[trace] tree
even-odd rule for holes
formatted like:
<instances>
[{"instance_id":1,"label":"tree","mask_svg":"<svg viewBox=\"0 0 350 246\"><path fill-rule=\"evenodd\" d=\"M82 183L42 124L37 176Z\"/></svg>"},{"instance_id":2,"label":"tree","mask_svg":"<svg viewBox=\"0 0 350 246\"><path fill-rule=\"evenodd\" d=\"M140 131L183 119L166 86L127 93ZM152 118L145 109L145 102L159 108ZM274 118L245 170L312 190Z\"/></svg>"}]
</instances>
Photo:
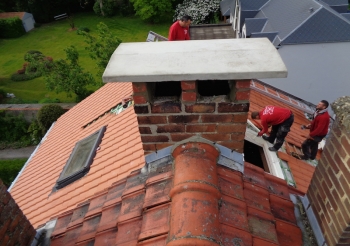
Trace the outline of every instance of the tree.
<instances>
[{"instance_id":1,"label":"tree","mask_svg":"<svg viewBox=\"0 0 350 246\"><path fill-rule=\"evenodd\" d=\"M91 58L96 60L96 64L98 68L98 76L101 76L109 61L113 53L122 41L113 35L110 31L107 25L101 22L97 26L97 37L91 35L90 33L82 32L85 37L85 41L88 45L87 49Z\"/></svg>"},{"instance_id":2,"label":"tree","mask_svg":"<svg viewBox=\"0 0 350 246\"><path fill-rule=\"evenodd\" d=\"M220 0L184 0L182 4L178 4L176 8L173 20L175 21L176 20L180 18L184 15L188 15L192 17L194 25L195 24L197 24L209 22L209 17L211 14L215 14L219 9L220 5Z\"/></svg>"},{"instance_id":3,"label":"tree","mask_svg":"<svg viewBox=\"0 0 350 246\"><path fill-rule=\"evenodd\" d=\"M51 126L53 122L55 122L60 116L64 114L65 110L60 106L56 104L47 104L49 105L45 105L38 111L37 118L37 122L34 121L36 125L38 122L38 124L43 132L42 131L43 136Z\"/></svg>"},{"instance_id":4,"label":"tree","mask_svg":"<svg viewBox=\"0 0 350 246\"><path fill-rule=\"evenodd\" d=\"M161 21L166 20L171 16L173 12L172 3L175 0L130 0L130 2L132 2L137 15L141 17L141 19L152 22L157 23Z\"/></svg>"},{"instance_id":5,"label":"tree","mask_svg":"<svg viewBox=\"0 0 350 246\"><path fill-rule=\"evenodd\" d=\"M57 93L62 92L66 92L68 97L71 97L73 93L77 95L77 98L81 98L83 94L84 95L88 95L89 93L85 86L92 85L97 85L91 73L83 71L85 70L80 66L78 61L79 57L79 53L74 46L70 46L64 50L66 53L66 59L61 59L54 61L51 68L45 70L45 74L46 86L49 90L54 91Z\"/></svg>"}]
</instances>

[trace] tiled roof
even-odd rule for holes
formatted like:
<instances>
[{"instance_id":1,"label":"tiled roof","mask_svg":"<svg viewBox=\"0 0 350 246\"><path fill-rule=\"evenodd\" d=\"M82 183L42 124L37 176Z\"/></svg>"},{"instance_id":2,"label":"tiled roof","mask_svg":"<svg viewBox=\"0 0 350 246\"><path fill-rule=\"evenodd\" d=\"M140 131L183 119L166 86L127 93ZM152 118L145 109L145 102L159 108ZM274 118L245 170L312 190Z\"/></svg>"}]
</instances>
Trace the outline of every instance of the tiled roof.
<instances>
[{"instance_id":1,"label":"tiled roof","mask_svg":"<svg viewBox=\"0 0 350 246\"><path fill-rule=\"evenodd\" d=\"M0 19L10 18L15 17L19 17L21 20L26 12L6 12L4 13L0 13Z\"/></svg>"},{"instance_id":2,"label":"tiled roof","mask_svg":"<svg viewBox=\"0 0 350 246\"><path fill-rule=\"evenodd\" d=\"M44 223L50 218L75 208L79 204L89 199L95 194L109 188L111 184L123 179L132 171L143 167L145 162L136 117L133 108L129 108L118 115L106 113L120 103L123 98L132 95L131 83L109 83L60 117L13 187L11 193L14 198L34 227ZM88 174L75 182L55 192L52 190L76 143L101 128L103 126L108 126ZM291 157L288 163L291 168L299 190L305 193L310 181L313 167L309 164L303 162ZM271 96L265 95L252 89L250 110L259 110L266 105L275 105L285 107L291 107L282 101L283 95L278 100L273 98L273 90ZM293 110L296 120L286 140L300 147L303 140L302 134L307 134L300 130L300 125L308 123L301 109ZM310 171L306 173L300 172L301 167ZM290 104L294 99L288 98Z\"/></svg>"},{"instance_id":3,"label":"tiled roof","mask_svg":"<svg viewBox=\"0 0 350 246\"><path fill-rule=\"evenodd\" d=\"M124 178L133 170L138 169L144 165L144 156L140 139L137 120L132 106L118 115L106 113L120 103L122 99L132 94L132 88L131 83L111 83L105 85L89 97L71 109L57 120L51 131L41 145L12 189L10 193L34 227L47 221L47 219L75 207L80 203L91 197L95 193L107 188L113 183ZM106 125L106 131L88 174L82 178L55 192L51 192L76 143ZM82 128L90 123L86 128Z\"/></svg>"},{"instance_id":4,"label":"tiled roof","mask_svg":"<svg viewBox=\"0 0 350 246\"><path fill-rule=\"evenodd\" d=\"M170 199L170 191L173 186L173 169L172 164L167 164L148 174L144 174L140 171L133 172L125 179L113 184L107 189L97 194L87 201L72 209L59 215L56 225L51 238L51 245L129 245L166 245L167 241L172 240L170 233L171 215L176 213L186 207L186 200L182 200L182 206L175 206ZM245 162L245 174L218 165L217 170L219 189L222 198L219 207L220 241L222 245L254 245L258 246L267 245L302 245L302 232L298 226L294 211L295 206L289 198L290 191L285 181L266 173L262 169ZM196 213L196 209L200 210L201 205L192 202L192 212ZM185 222L186 217L176 218L180 224Z\"/></svg>"},{"instance_id":5,"label":"tiled roof","mask_svg":"<svg viewBox=\"0 0 350 246\"><path fill-rule=\"evenodd\" d=\"M272 105L286 108L290 108L294 114L294 122L291 128L291 130L286 137L285 141L294 145L300 148L302 143L305 139L306 135L308 134L308 130L301 130L301 125L306 125L310 123L310 122L306 117L304 113L305 111L299 108L300 102L285 95L280 92L277 98L277 94L278 92L272 89L268 89L258 82L254 82L259 89L259 87L266 92L271 94L270 96L262 93L257 90L251 90L250 97L250 112L255 111L259 111L268 105ZM296 188L302 192L306 193L308 187L310 183L315 167L310 164L303 161L295 158L288 154L283 153L279 150L278 154L280 158L288 162L288 164L292 171L296 184ZM249 119L258 127L261 128L260 121L252 120L249 115ZM289 102L294 102L296 107L290 106ZM289 149L287 149L287 153L289 153ZM316 157L318 160L319 156Z\"/></svg>"}]
</instances>

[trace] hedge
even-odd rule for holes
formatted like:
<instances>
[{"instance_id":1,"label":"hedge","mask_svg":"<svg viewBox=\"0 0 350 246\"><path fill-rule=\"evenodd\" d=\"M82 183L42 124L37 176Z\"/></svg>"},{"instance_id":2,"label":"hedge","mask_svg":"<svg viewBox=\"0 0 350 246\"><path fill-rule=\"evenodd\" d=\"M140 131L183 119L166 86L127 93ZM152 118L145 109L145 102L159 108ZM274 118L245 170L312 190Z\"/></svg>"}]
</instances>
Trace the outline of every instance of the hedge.
<instances>
[{"instance_id":1,"label":"hedge","mask_svg":"<svg viewBox=\"0 0 350 246\"><path fill-rule=\"evenodd\" d=\"M28 159L13 159L9 160L0 160L0 179L2 180L6 187L9 187L16 177L24 165L27 160Z\"/></svg>"},{"instance_id":2,"label":"hedge","mask_svg":"<svg viewBox=\"0 0 350 246\"><path fill-rule=\"evenodd\" d=\"M0 19L0 37L3 38L16 38L21 36L25 34L25 30L23 26L22 22L18 17L14 17L12 18Z\"/></svg>"}]
</instances>

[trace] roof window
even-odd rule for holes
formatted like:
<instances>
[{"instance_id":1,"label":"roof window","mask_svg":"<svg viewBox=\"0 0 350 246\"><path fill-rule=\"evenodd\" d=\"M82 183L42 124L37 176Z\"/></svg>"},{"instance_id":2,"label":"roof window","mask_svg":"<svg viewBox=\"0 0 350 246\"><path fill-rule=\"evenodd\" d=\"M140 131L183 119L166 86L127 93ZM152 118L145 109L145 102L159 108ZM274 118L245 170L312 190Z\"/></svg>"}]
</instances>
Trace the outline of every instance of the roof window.
<instances>
[{"instance_id":1,"label":"roof window","mask_svg":"<svg viewBox=\"0 0 350 246\"><path fill-rule=\"evenodd\" d=\"M62 172L61 173L56 185L55 189L59 189L64 187L69 184L79 179L89 172L90 166L92 163L94 156L95 158L96 151L100 143L106 129L105 125L104 127L87 137L77 142Z\"/></svg>"}]
</instances>

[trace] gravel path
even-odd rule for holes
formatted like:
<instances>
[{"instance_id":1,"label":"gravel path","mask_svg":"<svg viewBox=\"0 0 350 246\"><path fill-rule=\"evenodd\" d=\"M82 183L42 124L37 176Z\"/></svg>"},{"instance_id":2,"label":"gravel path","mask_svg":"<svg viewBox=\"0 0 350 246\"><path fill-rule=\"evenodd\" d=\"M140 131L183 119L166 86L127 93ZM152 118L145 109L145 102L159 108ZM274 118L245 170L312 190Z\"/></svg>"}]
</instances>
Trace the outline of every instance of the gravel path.
<instances>
[{"instance_id":1,"label":"gravel path","mask_svg":"<svg viewBox=\"0 0 350 246\"><path fill-rule=\"evenodd\" d=\"M32 146L23 148L15 149L8 149L0 150L0 159L14 159L25 158L29 158L32 153L35 150L36 146Z\"/></svg>"}]
</instances>

